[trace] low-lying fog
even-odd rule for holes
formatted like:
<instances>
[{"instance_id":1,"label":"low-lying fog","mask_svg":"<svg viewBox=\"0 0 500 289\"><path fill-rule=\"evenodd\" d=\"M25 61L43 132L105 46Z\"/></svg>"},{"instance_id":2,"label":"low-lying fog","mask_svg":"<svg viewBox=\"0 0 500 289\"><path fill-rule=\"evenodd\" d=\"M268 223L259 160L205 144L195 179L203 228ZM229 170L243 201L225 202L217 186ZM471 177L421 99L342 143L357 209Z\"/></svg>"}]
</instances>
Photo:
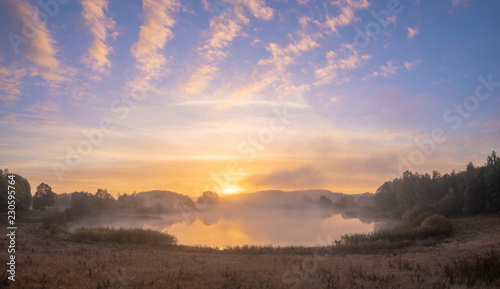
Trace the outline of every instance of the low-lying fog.
<instances>
[{"instance_id":1,"label":"low-lying fog","mask_svg":"<svg viewBox=\"0 0 500 289\"><path fill-rule=\"evenodd\" d=\"M147 228L169 233L178 238L178 244L187 245L214 246L220 247L242 245L265 245L282 246L293 245L314 246L330 244L334 240L345 234L360 232L372 232L377 223L353 217L347 219L346 215L353 214L362 207L357 203L370 202L361 200L360 195L351 198L353 202L349 204L342 200L345 195L324 191L313 191L293 192L271 191L250 194L229 196L221 198L209 195L202 197L196 202L177 201L171 206L176 209L165 213L148 213L132 214L121 211L111 215L89 218L73 223L73 227L86 226L105 226L119 228ZM161 202L165 201L156 198L154 202Z\"/></svg>"}]
</instances>

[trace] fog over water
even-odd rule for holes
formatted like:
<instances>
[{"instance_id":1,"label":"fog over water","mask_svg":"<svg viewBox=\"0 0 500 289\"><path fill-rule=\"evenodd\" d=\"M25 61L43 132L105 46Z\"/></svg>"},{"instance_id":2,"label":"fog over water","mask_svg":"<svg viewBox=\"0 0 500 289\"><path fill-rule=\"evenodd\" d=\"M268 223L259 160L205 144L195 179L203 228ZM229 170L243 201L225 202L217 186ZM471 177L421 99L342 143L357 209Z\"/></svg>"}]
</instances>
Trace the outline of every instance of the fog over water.
<instances>
[{"instance_id":1,"label":"fog over water","mask_svg":"<svg viewBox=\"0 0 500 289\"><path fill-rule=\"evenodd\" d=\"M345 234L360 232L372 232L376 226L375 222L346 217L346 210L337 208L320 203L320 196L324 196L333 201L338 201L343 196L327 191L309 191L303 194L275 191L225 197L211 203L200 200L191 204L177 203L174 211L169 213L147 214L131 214L119 213L114 215L87 219L82 222L74 223L74 227L85 226L104 226L118 228L147 228L169 233L178 238L178 244L220 247L241 245L306 246L317 246L338 239Z\"/></svg>"},{"instance_id":2,"label":"fog over water","mask_svg":"<svg viewBox=\"0 0 500 289\"><path fill-rule=\"evenodd\" d=\"M259 211L256 215L244 216L223 217L213 224L206 224L199 219L191 224L183 222L173 224L167 228L168 232L178 237L179 243L189 245L200 245L217 246L251 244L252 245L273 245L278 246L294 245L315 246L320 245L317 239L320 238L324 240L334 240L347 233L362 232L368 232L373 230L373 224L366 224L356 219L345 220L340 215L336 215L326 218L322 218L310 216L306 218L282 215L280 211Z\"/></svg>"}]
</instances>

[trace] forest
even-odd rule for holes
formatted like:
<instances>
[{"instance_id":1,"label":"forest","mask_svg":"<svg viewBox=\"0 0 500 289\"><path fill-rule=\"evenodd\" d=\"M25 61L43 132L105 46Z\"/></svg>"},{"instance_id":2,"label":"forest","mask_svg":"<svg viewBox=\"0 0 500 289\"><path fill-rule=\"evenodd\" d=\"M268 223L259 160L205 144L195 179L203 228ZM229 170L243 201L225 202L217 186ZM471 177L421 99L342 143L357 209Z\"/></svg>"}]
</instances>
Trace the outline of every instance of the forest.
<instances>
[{"instance_id":1,"label":"forest","mask_svg":"<svg viewBox=\"0 0 500 289\"><path fill-rule=\"evenodd\" d=\"M374 199L374 207L370 209L373 213L397 219L410 220L415 219L418 215L426 213L437 213L451 217L456 217L481 213L500 211L500 159L493 150L491 155L487 157L486 163L482 166L475 166L471 163L467 164L464 171L447 173L443 175L435 170L432 175L415 173L408 171L404 172L402 176L391 181L387 181L377 189Z\"/></svg>"}]
</instances>

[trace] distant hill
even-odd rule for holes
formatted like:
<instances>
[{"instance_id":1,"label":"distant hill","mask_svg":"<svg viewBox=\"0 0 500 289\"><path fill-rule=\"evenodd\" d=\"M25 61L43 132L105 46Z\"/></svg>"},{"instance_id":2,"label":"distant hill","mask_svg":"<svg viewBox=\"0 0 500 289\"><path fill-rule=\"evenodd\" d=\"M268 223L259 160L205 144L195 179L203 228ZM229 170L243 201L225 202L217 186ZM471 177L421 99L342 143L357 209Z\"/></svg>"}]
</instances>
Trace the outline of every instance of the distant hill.
<instances>
[{"instance_id":1,"label":"distant hill","mask_svg":"<svg viewBox=\"0 0 500 289\"><path fill-rule=\"evenodd\" d=\"M240 204L243 205L257 207L271 207L294 208L302 208L311 204L318 204L320 197L325 196L329 198L332 202L336 202L340 200L344 194L330 191L328 190L306 190L292 191L270 190L265 190L251 193L247 193L231 195L221 197L221 202L236 205Z\"/></svg>"},{"instance_id":2,"label":"distant hill","mask_svg":"<svg viewBox=\"0 0 500 289\"><path fill-rule=\"evenodd\" d=\"M221 209L234 209L253 208L272 209L276 208L283 209L297 209L316 208L319 206L326 209L330 208L341 209L354 208L358 206L372 205L373 201L373 194L367 193L363 194L351 195L325 190L314 189L312 190L282 191L283 190L269 190L222 196L206 194L202 195L195 202L188 196L171 191L161 190L155 190L129 194L121 195L117 198L112 198L112 204L108 204L105 211L109 213L110 211L125 213L152 214L175 213L179 212L179 209L186 210L192 210L196 212L200 210L204 210L210 207ZM56 207L63 210L71 207L73 196L76 192L71 194L61 194L56 196ZM84 193L90 214L96 210L91 209L97 206L103 201L92 194ZM82 199L76 207L83 207Z\"/></svg>"}]
</instances>

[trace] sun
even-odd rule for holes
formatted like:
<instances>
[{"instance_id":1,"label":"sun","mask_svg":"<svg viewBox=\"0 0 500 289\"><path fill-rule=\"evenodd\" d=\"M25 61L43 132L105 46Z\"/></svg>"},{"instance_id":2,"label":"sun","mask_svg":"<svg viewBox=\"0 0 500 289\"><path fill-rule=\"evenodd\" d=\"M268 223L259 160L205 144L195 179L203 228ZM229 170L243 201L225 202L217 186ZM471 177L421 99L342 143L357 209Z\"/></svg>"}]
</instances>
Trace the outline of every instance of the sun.
<instances>
[{"instance_id":1,"label":"sun","mask_svg":"<svg viewBox=\"0 0 500 289\"><path fill-rule=\"evenodd\" d=\"M240 188L239 188L235 186L228 186L223 188L222 189L222 193L227 194L234 194L240 191Z\"/></svg>"}]
</instances>

